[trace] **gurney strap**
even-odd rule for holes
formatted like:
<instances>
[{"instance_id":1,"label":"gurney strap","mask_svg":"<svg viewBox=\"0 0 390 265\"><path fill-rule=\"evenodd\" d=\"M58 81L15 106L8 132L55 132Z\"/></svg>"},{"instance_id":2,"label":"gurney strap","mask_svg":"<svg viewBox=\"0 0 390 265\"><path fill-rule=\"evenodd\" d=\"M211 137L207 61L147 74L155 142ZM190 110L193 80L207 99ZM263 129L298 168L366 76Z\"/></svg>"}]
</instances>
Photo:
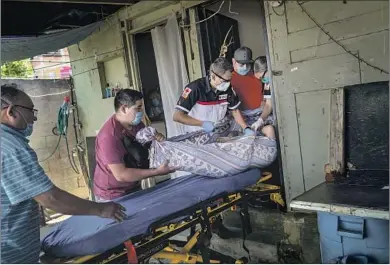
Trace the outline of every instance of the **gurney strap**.
<instances>
[{"instance_id":1,"label":"gurney strap","mask_svg":"<svg viewBox=\"0 0 390 265\"><path fill-rule=\"evenodd\" d=\"M242 198L242 203L240 213L240 217L242 225L243 241L243 248L248 254L248 259L251 260L249 249L247 248L245 244L246 236L251 233L252 233L252 231L249 213L248 210L248 206L247 195L244 195Z\"/></svg>"},{"instance_id":2,"label":"gurney strap","mask_svg":"<svg viewBox=\"0 0 390 265\"><path fill-rule=\"evenodd\" d=\"M124 244L127 251L127 254L128 264L138 264L138 260L136 251L134 246L130 240L126 241L125 240Z\"/></svg>"}]
</instances>

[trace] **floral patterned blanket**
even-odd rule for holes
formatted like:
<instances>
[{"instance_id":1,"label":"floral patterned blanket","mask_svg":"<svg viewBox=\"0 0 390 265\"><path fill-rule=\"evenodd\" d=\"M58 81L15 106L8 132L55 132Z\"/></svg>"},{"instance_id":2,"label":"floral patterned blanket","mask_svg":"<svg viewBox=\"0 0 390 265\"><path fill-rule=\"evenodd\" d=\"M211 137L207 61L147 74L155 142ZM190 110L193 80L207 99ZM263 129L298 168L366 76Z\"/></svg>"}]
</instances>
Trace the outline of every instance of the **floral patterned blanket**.
<instances>
[{"instance_id":1,"label":"floral patterned blanket","mask_svg":"<svg viewBox=\"0 0 390 265\"><path fill-rule=\"evenodd\" d=\"M174 137L162 142L155 141L154 138L156 131L153 127L147 127L137 133L136 140L143 144L151 141L150 156L150 168L157 168L168 159L170 166L194 174L218 178L236 174L246 170L252 167L263 168L269 165L276 159L277 153L277 146L275 140L262 136L246 136L230 137L231 133L231 123L228 121L222 121L211 134L200 131Z\"/></svg>"}]
</instances>

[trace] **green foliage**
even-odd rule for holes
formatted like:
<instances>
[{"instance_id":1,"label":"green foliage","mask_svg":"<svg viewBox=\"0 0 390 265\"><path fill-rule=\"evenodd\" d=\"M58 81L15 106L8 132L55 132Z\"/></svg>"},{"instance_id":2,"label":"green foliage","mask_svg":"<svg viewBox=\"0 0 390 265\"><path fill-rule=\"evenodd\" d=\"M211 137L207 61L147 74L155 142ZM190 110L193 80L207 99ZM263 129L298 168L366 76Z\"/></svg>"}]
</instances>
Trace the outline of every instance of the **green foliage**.
<instances>
[{"instance_id":1,"label":"green foliage","mask_svg":"<svg viewBox=\"0 0 390 265\"><path fill-rule=\"evenodd\" d=\"M14 77L20 78L24 78L28 77L33 76L34 72L32 66L32 65L29 59L24 60L16 61L6 63L1 66L1 76L4 77L9 77L16 78Z\"/></svg>"}]
</instances>

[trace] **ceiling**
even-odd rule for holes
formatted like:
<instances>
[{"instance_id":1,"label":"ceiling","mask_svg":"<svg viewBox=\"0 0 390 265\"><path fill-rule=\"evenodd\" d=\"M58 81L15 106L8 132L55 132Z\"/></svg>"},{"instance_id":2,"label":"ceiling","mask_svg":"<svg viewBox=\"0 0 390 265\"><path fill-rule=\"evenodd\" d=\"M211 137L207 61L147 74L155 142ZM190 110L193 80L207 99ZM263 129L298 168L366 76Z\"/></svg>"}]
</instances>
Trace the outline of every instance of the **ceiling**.
<instances>
[{"instance_id":1,"label":"ceiling","mask_svg":"<svg viewBox=\"0 0 390 265\"><path fill-rule=\"evenodd\" d=\"M94 32L98 28L102 25L103 20L108 16L114 13L124 6L134 4L140 0L25 0L21 1L15 0L1 0L1 59L3 63L24 59L58 50L78 43Z\"/></svg>"},{"instance_id":2,"label":"ceiling","mask_svg":"<svg viewBox=\"0 0 390 265\"><path fill-rule=\"evenodd\" d=\"M124 6L139 2L136 0L71 0L43 0L39 1L27 0L22 1L10 0L3 0L1 3L1 36L37 36L54 32L61 30L72 29L87 25L101 20L117 11Z\"/></svg>"}]
</instances>

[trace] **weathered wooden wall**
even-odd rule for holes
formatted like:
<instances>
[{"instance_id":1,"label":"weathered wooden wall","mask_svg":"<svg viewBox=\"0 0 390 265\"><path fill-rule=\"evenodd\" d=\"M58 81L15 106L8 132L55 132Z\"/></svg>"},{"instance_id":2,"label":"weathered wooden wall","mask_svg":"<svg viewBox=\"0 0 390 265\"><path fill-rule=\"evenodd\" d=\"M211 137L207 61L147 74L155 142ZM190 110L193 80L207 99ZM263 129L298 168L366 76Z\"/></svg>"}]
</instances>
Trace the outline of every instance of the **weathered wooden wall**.
<instances>
[{"instance_id":1,"label":"weathered wooden wall","mask_svg":"<svg viewBox=\"0 0 390 265\"><path fill-rule=\"evenodd\" d=\"M324 164L328 163L330 110L330 93L331 89L357 84L388 80L388 75L368 66L344 50L327 36L310 18L302 9L306 10L312 18L316 20L321 27L349 50L371 64L388 71L389 45L388 29L389 23L388 2L383 1L329 1L286 1L285 5L273 9L265 1L268 36L270 43L271 62L273 70L283 71L282 76L277 76L273 78L275 92L282 156L283 169L285 181L287 202L324 181Z\"/></svg>"}]
</instances>

